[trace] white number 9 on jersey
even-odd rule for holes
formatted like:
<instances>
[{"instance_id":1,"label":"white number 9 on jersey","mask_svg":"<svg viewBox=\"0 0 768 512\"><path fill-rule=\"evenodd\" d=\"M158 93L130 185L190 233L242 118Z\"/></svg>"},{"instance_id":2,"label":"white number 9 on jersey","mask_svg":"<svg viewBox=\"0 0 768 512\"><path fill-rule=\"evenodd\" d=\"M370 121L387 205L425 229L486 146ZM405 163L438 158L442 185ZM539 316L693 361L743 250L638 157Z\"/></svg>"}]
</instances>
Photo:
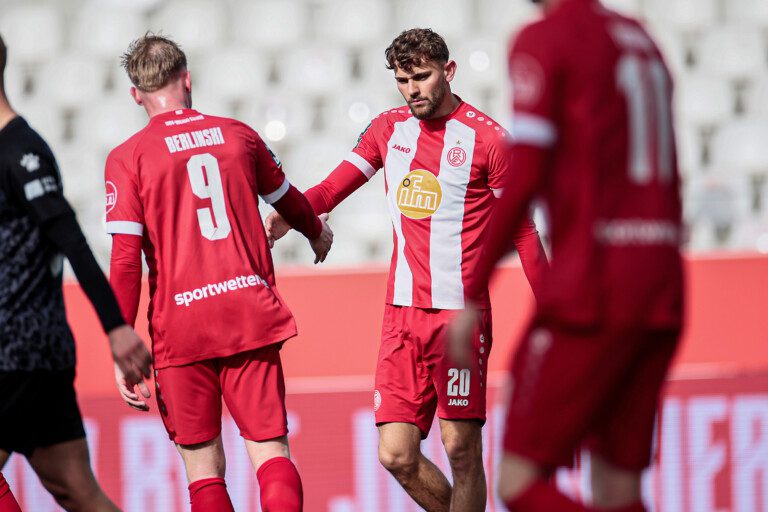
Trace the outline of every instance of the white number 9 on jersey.
<instances>
[{"instance_id":1,"label":"white number 9 on jersey","mask_svg":"<svg viewBox=\"0 0 768 512\"><path fill-rule=\"evenodd\" d=\"M193 193L200 199L211 199L211 208L201 208L196 211L202 236L210 240L218 240L226 238L231 233L231 226L227 214L221 179L220 169L216 157L207 153L192 156L187 163L187 170Z\"/></svg>"}]
</instances>

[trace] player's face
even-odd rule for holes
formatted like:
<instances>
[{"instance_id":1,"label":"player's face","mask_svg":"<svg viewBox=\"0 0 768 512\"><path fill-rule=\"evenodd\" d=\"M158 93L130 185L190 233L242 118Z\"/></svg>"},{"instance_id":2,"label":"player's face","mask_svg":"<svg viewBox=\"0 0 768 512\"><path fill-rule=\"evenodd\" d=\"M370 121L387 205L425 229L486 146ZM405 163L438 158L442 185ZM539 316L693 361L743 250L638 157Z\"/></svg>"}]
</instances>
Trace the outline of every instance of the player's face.
<instances>
[{"instance_id":1,"label":"player's face","mask_svg":"<svg viewBox=\"0 0 768 512\"><path fill-rule=\"evenodd\" d=\"M446 64L430 61L408 71L396 67L395 76L398 88L414 116L419 119L428 119L432 117L442 104L446 97L450 92L449 80L453 75L454 62L450 61Z\"/></svg>"}]
</instances>

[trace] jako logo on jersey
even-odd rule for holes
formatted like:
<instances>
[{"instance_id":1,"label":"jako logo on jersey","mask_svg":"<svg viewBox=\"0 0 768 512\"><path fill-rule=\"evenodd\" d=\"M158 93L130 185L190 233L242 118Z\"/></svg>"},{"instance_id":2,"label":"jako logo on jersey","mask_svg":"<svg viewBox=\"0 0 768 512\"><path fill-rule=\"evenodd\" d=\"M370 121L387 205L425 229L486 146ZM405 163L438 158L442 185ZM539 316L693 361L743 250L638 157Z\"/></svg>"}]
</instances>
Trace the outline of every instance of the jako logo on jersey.
<instances>
[{"instance_id":1,"label":"jako logo on jersey","mask_svg":"<svg viewBox=\"0 0 768 512\"><path fill-rule=\"evenodd\" d=\"M380 393L379 390L375 390L374 393L374 411L378 411L380 407L382 402L382 398Z\"/></svg>"},{"instance_id":2,"label":"jako logo on jersey","mask_svg":"<svg viewBox=\"0 0 768 512\"><path fill-rule=\"evenodd\" d=\"M32 153L24 154L19 164L29 172L34 172L40 168L40 159L38 155Z\"/></svg>"},{"instance_id":3,"label":"jako logo on jersey","mask_svg":"<svg viewBox=\"0 0 768 512\"><path fill-rule=\"evenodd\" d=\"M446 159L450 165L454 167L458 167L464 164L466 161L467 156L465 151L460 147L454 147L447 152Z\"/></svg>"},{"instance_id":4,"label":"jako logo on jersey","mask_svg":"<svg viewBox=\"0 0 768 512\"><path fill-rule=\"evenodd\" d=\"M397 150L403 152L407 154L411 152L411 148L407 147L404 147L396 144L392 146L392 148Z\"/></svg>"},{"instance_id":5,"label":"jako logo on jersey","mask_svg":"<svg viewBox=\"0 0 768 512\"><path fill-rule=\"evenodd\" d=\"M442 192L440 184L435 175L428 171L421 169L410 171L401 182L397 191L397 205L404 216L414 219L423 219L431 216L437 211L441 203L442 196Z\"/></svg>"},{"instance_id":6,"label":"jako logo on jersey","mask_svg":"<svg viewBox=\"0 0 768 512\"><path fill-rule=\"evenodd\" d=\"M116 187L113 182L107 180L106 185L106 213L110 213L115 207L117 202L118 193Z\"/></svg>"},{"instance_id":7,"label":"jako logo on jersey","mask_svg":"<svg viewBox=\"0 0 768 512\"><path fill-rule=\"evenodd\" d=\"M469 404L469 400L467 399L458 399L452 398L454 399L449 399L448 404L448 406L468 406Z\"/></svg>"}]
</instances>

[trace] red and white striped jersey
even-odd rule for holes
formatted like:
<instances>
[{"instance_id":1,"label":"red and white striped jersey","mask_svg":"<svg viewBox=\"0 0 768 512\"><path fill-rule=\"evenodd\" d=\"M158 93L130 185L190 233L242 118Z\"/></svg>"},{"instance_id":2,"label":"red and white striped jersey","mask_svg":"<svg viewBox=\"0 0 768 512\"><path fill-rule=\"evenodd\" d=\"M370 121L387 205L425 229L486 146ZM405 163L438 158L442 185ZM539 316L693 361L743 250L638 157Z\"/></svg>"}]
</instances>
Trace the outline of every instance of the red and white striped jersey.
<instances>
[{"instance_id":1,"label":"red and white striped jersey","mask_svg":"<svg viewBox=\"0 0 768 512\"><path fill-rule=\"evenodd\" d=\"M387 203L394 230L394 246L386 300L388 304L440 309L460 309L464 307L464 287L470 269L480 250L490 211L495 201L494 190L500 189L510 164L507 151L507 134L493 119L463 101L451 114L437 119L418 120L406 106L384 112L375 118L360 137L356 146L341 165L325 180L305 194L317 212L328 211L382 168L384 168ZM528 220L515 241L522 259L529 255L537 259L533 266L546 263L535 228ZM483 307L490 307L487 290L479 301Z\"/></svg>"}]
</instances>

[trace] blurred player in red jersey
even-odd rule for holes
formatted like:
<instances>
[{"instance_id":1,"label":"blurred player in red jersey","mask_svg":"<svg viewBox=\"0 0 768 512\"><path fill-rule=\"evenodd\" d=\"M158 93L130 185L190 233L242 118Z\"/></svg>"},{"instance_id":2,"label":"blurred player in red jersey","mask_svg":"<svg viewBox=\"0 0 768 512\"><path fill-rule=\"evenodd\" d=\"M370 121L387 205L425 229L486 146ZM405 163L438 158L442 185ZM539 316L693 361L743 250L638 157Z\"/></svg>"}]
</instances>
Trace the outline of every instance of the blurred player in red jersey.
<instances>
[{"instance_id":1,"label":"blurred player in red jersey","mask_svg":"<svg viewBox=\"0 0 768 512\"><path fill-rule=\"evenodd\" d=\"M491 346L491 313L487 288L481 293L482 325L473 333L473 364L463 368L446 356L444 331L450 319L464 306L464 288L470 268L478 256L490 212L500 191L509 166L505 151L506 133L496 122L452 93L450 84L457 69L441 36L427 29L411 29L400 34L386 50L386 59L407 105L384 112L374 119L345 160L321 183L306 192L316 212L328 212L384 167L388 207L394 228L395 249L392 258L374 394L374 409L380 434L379 459L420 506L429 511L484 511L487 491L482 460L481 428L486 418L486 369ZM513 238L529 280L534 286L547 262L533 222L521 218ZM428 435L436 410L440 421L441 435L452 470L453 488L439 469L420 452L420 441ZM267 218L268 234L278 240L289 228L277 213Z\"/></svg>"},{"instance_id":2,"label":"blurred player in red jersey","mask_svg":"<svg viewBox=\"0 0 768 512\"><path fill-rule=\"evenodd\" d=\"M469 337L492 269L510 241L507 226L523 218L532 199L540 195L549 210L553 257L538 294L537 313L512 362L512 390L498 494L512 511L585 510L556 491L545 479L560 465L567 463L580 445L590 449L594 506L602 510L641 511L640 473L650 463L654 420L663 381L678 343L683 311L683 272L679 248L681 236L681 207L671 111L672 79L656 46L638 22L608 10L598 0L542 0L545 18L524 28L510 48L510 71L513 88L513 164L500 205L493 213L487 242L468 289L468 306L451 328L452 345L458 358Z\"/></svg>"},{"instance_id":3,"label":"blurred player in red jersey","mask_svg":"<svg viewBox=\"0 0 768 512\"><path fill-rule=\"evenodd\" d=\"M284 383L279 352L283 342L297 334L293 317L275 287L272 261L258 208L258 197L273 205L294 227L308 238L318 261L323 261L332 243L332 234L301 193L287 182L279 162L255 131L237 120L205 115L191 109L191 81L184 54L172 40L148 34L132 43L122 62L133 84L131 93L136 103L143 106L151 119L146 127L111 152L106 163L107 229L113 236L111 279L127 319L135 321L141 285L141 250L149 265L150 305L149 312L158 405L166 428L185 462L193 512L233 510L224 482L225 462L220 433L222 396L240 429L259 481L263 511L296 511L302 508L301 479L289 458ZM116 370L117 383L125 402L141 411L149 407Z\"/></svg>"}]
</instances>

